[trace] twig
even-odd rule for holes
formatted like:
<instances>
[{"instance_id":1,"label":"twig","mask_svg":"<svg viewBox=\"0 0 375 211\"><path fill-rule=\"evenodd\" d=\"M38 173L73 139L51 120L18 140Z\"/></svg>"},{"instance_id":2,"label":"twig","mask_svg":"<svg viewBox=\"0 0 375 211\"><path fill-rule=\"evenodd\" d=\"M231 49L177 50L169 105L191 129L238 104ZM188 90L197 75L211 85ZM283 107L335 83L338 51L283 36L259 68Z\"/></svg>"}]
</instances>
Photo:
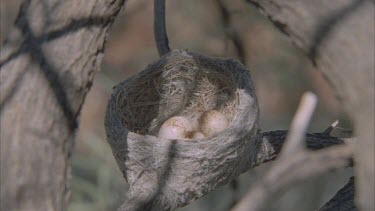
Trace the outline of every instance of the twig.
<instances>
[{"instance_id":1,"label":"twig","mask_svg":"<svg viewBox=\"0 0 375 211\"><path fill-rule=\"evenodd\" d=\"M234 207L233 211L255 210L259 210L263 208L268 198L272 195L302 180L321 174L330 170L345 167L350 163L350 159L353 153L352 145L345 145L327 149L321 150L317 152L310 152L301 147L303 138L307 127L316 104L316 96L311 93L308 93L303 96L298 110L292 122L291 131L288 135L288 137L279 159L276 162L270 170L261 180L254 183L255 184L241 201Z\"/></svg>"},{"instance_id":2,"label":"twig","mask_svg":"<svg viewBox=\"0 0 375 211\"><path fill-rule=\"evenodd\" d=\"M165 0L154 0L154 32L155 40L160 57L166 54L170 51L167 34L166 32L165 15Z\"/></svg>"},{"instance_id":3,"label":"twig","mask_svg":"<svg viewBox=\"0 0 375 211\"><path fill-rule=\"evenodd\" d=\"M291 124L290 130L287 137L287 141L281 152L281 156L286 156L290 153L299 151L304 149L303 142L306 131L317 102L317 98L316 95L310 92L306 92L302 97L301 102Z\"/></svg>"},{"instance_id":4,"label":"twig","mask_svg":"<svg viewBox=\"0 0 375 211\"><path fill-rule=\"evenodd\" d=\"M347 184L336 193L336 195L320 208L319 211L340 210L357 210L357 209L354 202L354 177L351 177ZM332 131L338 128L337 126L339 123L338 119L336 121L331 124L323 133L328 135L332 133ZM347 144L350 141L346 141Z\"/></svg>"},{"instance_id":5,"label":"twig","mask_svg":"<svg viewBox=\"0 0 375 211\"><path fill-rule=\"evenodd\" d=\"M339 123L339 121L337 120L334 122L325 130L322 132L328 135L336 128Z\"/></svg>"},{"instance_id":6,"label":"twig","mask_svg":"<svg viewBox=\"0 0 375 211\"><path fill-rule=\"evenodd\" d=\"M276 131L262 132L262 138L260 150L258 152L257 159L255 163L253 163L253 167L272 161L277 158L286 139L288 131L284 130L278 130ZM332 146L345 144L345 140L322 133L314 133L312 134L305 134L305 140L306 146L308 150L318 150Z\"/></svg>"},{"instance_id":7,"label":"twig","mask_svg":"<svg viewBox=\"0 0 375 211\"><path fill-rule=\"evenodd\" d=\"M342 168L348 165L353 154L353 149L352 145L343 145L325 149L315 152L300 152L296 154L293 154L286 159L281 159L273 165L271 169L262 180L254 183L255 185L235 207L232 211L250 211L261 210L264 206L268 198L278 192L297 183L324 173L328 171Z\"/></svg>"}]
</instances>

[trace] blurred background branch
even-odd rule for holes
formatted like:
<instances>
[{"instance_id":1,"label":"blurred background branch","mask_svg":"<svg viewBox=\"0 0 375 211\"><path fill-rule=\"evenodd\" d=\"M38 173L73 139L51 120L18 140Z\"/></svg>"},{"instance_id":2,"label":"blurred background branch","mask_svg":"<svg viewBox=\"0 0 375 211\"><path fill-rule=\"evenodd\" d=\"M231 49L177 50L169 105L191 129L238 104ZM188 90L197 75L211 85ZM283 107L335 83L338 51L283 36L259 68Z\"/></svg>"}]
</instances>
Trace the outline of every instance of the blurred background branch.
<instances>
[{"instance_id":1,"label":"blurred background branch","mask_svg":"<svg viewBox=\"0 0 375 211\"><path fill-rule=\"evenodd\" d=\"M322 150L315 152L308 152L303 146L305 132L309 123L317 102L316 96L311 93L305 93L303 96L299 107L292 122L290 131L288 133L287 138L279 156L279 157L268 172L264 176L264 177L255 182L243 199L232 209L235 211L254 211L263 209L271 196L284 189L289 188L297 183L308 178L318 175L333 169L341 168L347 166L350 162L353 150L351 145L333 147L329 149Z\"/></svg>"},{"instance_id":2,"label":"blurred background branch","mask_svg":"<svg viewBox=\"0 0 375 211\"><path fill-rule=\"evenodd\" d=\"M375 104L374 100L375 92L374 78L375 57L374 2L365 0L339 1L294 1L268 1L248 0L266 15L293 43L304 51L327 78L340 98L343 107L354 122L355 135L357 135L359 140L356 144L354 159L356 163L355 171L357 176L356 180L357 190L356 200L359 209L368 210L374 210L375 184L375 171L374 132L373 128L374 124Z\"/></svg>"},{"instance_id":3,"label":"blurred background branch","mask_svg":"<svg viewBox=\"0 0 375 211\"><path fill-rule=\"evenodd\" d=\"M0 57L1 125L1 145L0 149L1 175L0 185L1 189L1 210L63 210L67 209L70 192L69 184L70 170L69 159L71 155L74 135L78 126L78 118L85 97L92 84L93 77L100 67L106 35L115 17L122 7L124 1L111 1L103 0L90 4L87 0L80 5L75 5L76 1L32 0L22 2L14 27L9 29L7 40L2 40ZM4 10L2 1L2 15Z\"/></svg>"}]
</instances>

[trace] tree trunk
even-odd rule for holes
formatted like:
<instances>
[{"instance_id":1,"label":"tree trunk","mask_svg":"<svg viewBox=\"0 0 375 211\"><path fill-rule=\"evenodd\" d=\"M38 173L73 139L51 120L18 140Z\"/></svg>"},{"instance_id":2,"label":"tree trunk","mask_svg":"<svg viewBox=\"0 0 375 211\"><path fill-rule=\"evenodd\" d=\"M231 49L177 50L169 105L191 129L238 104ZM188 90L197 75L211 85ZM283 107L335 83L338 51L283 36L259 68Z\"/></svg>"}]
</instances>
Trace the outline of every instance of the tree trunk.
<instances>
[{"instance_id":1,"label":"tree trunk","mask_svg":"<svg viewBox=\"0 0 375 211\"><path fill-rule=\"evenodd\" d=\"M289 1L259 0L248 0L255 5L283 32L299 47L303 50L326 76L341 99L342 105L351 116L354 122L355 132L358 138L355 155L356 189L356 202L361 210L374 210L374 177L375 173L374 168L374 69L374 1L354 0L349 1L337 0L326 1L322 0L293 0Z\"/></svg>"},{"instance_id":2,"label":"tree trunk","mask_svg":"<svg viewBox=\"0 0 375 211\"><path fill-rule=\"evenodd\" d=\"M124 0L77 0L31 0L23 3L14 28L5 44L2 46L0 63L1 95L0 99L1 107L1 210L36 210L40 211L49 210L65 210L69 193L68 181L69 175L69 168L68 159L72 149L74 134L77 127L77 119L86 94L90 88L94 75L100 68L106 36L114 19L124 4Z\"/></svg>"}]
</instances>

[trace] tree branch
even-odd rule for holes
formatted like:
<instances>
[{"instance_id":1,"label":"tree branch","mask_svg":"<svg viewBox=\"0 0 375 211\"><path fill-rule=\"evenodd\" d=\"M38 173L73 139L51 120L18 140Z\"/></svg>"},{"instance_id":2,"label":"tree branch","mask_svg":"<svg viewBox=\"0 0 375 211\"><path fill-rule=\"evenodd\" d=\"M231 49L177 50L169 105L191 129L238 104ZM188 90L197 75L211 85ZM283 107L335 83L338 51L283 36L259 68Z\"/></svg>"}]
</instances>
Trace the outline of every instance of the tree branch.
<instances>
[{"instance_id":1,"label":"tree branch","mask_svg":"<svg viewBox=\"0 0 375 211\"><path fill-rule=\"evenodd\" d=\"M1 165L1 178L0 182L1 190L1 210L66 210L69 193L68 177L70 173L68 159L71 153L74 134L78 124L77 118L86 95L91 86L94 75L100 68L107 33L116 16L122 7L124 0L113 0L83 1L79 4L74 0L59 1L51 0L30 0L23 3L17 20L7 42L2 46L0 56L0 71L1 135L0 159Z\"/></svg>"},{"instance_id":2,"label":"tree branch","mask_svg":"<svg viewBox=\"0 0 375 211\"><path fill-rule=\"evenodd\" d=\"M365 0L342 1L338 0L326 1L295 0L291 1L276 1L248 0L248 2L256 6L263 13L296 45L305 52L331 83L338 96L342 99L342 105L354 121L354 128L359 141L356 147L355 158L356 166L355 170L357 177L356 181L357 191L356 198L360 209L367 210L374 210L375 184L374 146L374 110L375 104L373 99L375 95L374 78L375 55L374 2Z\"/></svg>"},{"instance_id":3,"label":"tree branch","mask_svg":"<svg viewBox=\"0 0 375 211\"><path fill-rule=\"evenodd\" d=\"M267 199L274 194L299 183L300 182L305 180L322 174L329 171L342 168L348 166L353 153L353 147L350 145L343 145L321 150L317 152L301 152L290 156L286 159L282 159L278 162L275 162L272 168L264 178L262 181L255 182L254 185L237 206L233 209L234 211L253 210L259 210L264 206Z\"/></svg>"},{"instance_id":4,"label":"tree branch","mask_svg":"<svg viewBox=\"0 0 375 211\"><path fill-rule=\"evenodd\" d=\"M307 127L316 104L316 96L308 93L302 97L302 100L298 110L292 122L291 131L287 136L287 140L280 156L269 171L262 178L255 182L244 198L233 208L233 211L252 211L261 210L265 205L269 198L276 193L301 181L326 172L330 170L344 167L348 165L353 152L352 146L350 145L337 146L332 148L321 150L317 152L309 152L302 148L300 142L302 143L303 139L303 135Z\"/></svg>"},{"instance_id":5,"label":"tree branch","mask_svg":"<svg viewBox=\"0 0 375 211\"><path fill-rule=\"evenodd\" d=\"M355 188L354 183L354 177L351 177L347 184L335 194L335 196L331 199L318 210L321 211L342 210L349 210L354 211L352 210L357 210L357 207L355 206L354 199Z\"/></svg>"},{"instance_id":6,"label":"tree branch","mask_svg":"<svg viewBox=\"0 0 375 211\"><path fill-rule=\"evenodd\" d=\"M276 131L262 132L262 138L260 150L258 151L257 162L253 166L258 166L264 163L272 161L276 159L283 145L287 135L289 131L283 130ZM305 140L306 148L310 150L317 150L337 145L341 145L346 143L342 139L328 135L324 133L315 133L311 134L305 134Z\"/></svg>"},{"instance_id":7,"label":"tree branch","mask_svg":"<svg viewBox=\"0 0 375 211\"><path fill-rule=\"evenodd\" d=\"M232 15L230 11L222 0L217 0L218 9L219 9L221 16L221 22L223 25L224 31L226 36L229 40L233 42L237 56L241 63L246 64L246 53L241 40L236 30L233 28L232 23L233 19L231 15Z\"/></svg>"},{"instance_id":8,"label":"tree branch","mask_svg":"<svg viewBox=\"0 0 375 211\"><path fill-rule=\"evenodd\" d=\"M316 106L317 102L317 96L310 92L306 92L302 97L301 102L291 124L290 129L287 136L287 142L282 149L281 156L286 156L294 152L298 152L304 150L303 142L305 134L311 118Z\"/></svg>"},{"instance_id":9,"label":"tree branch","mask_svg":"<svg viewBox=\"0 0 375 211\"><path fill-rule=\"evenodd\" d=\"M166 54L171 51L170 50L166 29L165 18L165 0L154 0L154 32L155 40L160 57Z\"/></svg>"}]
</instances>

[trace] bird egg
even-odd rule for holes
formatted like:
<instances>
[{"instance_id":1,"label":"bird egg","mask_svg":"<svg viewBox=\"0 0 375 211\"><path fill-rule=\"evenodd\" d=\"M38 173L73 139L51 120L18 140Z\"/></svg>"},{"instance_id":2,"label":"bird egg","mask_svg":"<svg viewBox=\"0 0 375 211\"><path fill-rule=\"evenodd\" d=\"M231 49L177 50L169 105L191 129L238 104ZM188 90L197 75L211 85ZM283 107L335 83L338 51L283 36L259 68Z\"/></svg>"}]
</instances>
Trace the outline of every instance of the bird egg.
<instances>
[{"instance_id":1,"label":"bird egg","mask_svg":"<svg viewBox=\"0 0 375 211\"><path fill-rule=\"evenodd\" d=\"M219 111L215 110L211 110L203 113L199 120L201 130L206 137L210 137L224 130L228 127L229 123L229 122L225 116Z\"/></svg>"},{"instance_id":2,"label":"bird egg","mask_svg":"<svg viewBox=\"0 0 375 211\"><path fill-rule=\"evenodd\" d=\"M205 139L205 135L202 133L198 131L197 131L193 133L192 138L193 139Z\"/></svg>"},{"instance_id":3,"label":"bird egg","mask_svg":"<svg viewBox=\"0 0 375 211\"><path fill-rule=\"evenodd\" d=\"M159 138L170 139L186 139L189 132L193 131L193 127L191 122L186 118L182 116L174 116L165 121L162 125L159 131L158 136Z\"/></svg>"}]
</instances>

